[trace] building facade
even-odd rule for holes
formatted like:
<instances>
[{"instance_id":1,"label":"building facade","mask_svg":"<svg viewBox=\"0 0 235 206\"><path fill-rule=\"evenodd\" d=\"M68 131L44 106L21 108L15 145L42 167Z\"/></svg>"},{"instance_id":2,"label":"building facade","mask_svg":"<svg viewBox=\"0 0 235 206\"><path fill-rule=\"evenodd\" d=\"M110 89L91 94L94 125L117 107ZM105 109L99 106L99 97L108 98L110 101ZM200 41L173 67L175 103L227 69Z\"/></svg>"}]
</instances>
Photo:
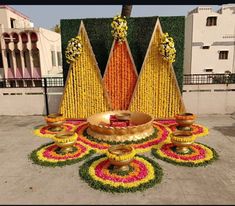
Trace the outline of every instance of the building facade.
<instances>
[{"instance_id":1,"label":"building facade","mask_svg":"<svg viewBox=\"0 0 235 206\"><path fill-rule=\"evenodd\" d=\"M60 34L43 28L36 28L27 16L24 15L12 8L4 5L0 7L0 50L0 78L26 78L57 77L62 77L62 67L61 44L61 38Z\"/></svg>"},{"instance_id":2,"label":"building facade","mask_svg":"<svg viewBox=\"0 0 235 206\"><path fill-rule=\"evenodd\" d=\"M235 4L228 4L226 5L222 5L220 9L216 12L213 11L211 7L198 7L187 14L185 25L185 39L184 62L184 74L203 74L224 73L228 71L235 74Z\"/></svg>"}]
</instances>

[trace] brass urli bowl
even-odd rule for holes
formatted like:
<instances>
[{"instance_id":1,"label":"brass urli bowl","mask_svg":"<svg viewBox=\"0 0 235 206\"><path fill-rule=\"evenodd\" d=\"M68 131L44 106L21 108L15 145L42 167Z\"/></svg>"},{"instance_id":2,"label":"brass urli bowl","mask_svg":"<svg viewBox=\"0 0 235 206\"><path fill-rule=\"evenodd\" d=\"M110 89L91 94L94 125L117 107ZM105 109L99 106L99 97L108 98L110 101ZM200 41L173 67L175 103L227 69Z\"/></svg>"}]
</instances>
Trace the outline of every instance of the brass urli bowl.
<instances>
[{"instance_id":1,"label":"brass urli bowl","mask_svg":"<svg viewBox=\"0 0 235 206\"><path fill-rule=\"evenodd\" d=\"M98 139L100 140L120 142L120 143L126 141L134 141L145 138L145 137L149 136L154 132L153 123L153 117L145 113L139 112L131 112L127 110L118 110L116 111L111 111L95 114L87 118L88 126L87 133L93 137ZM124 127L110 126L110 117L111 115L115 115L118 120L129 120L130 124L129 126Z\"/></svg>"},{"instance_id":2,"label":"brass urli bowl","mask_svg":"<svg viewBox=\"0 0 235 206\"><path fill-rule=\"evenodd\" d=\"M60 150L66 153L72 150L72 146L76 143L77 139L75 137L74 140L72 140L67 142L63 142L65 143L55 140L54 140L56 145L62 149ZM63 131L65 132L60 132L55 135L55 138L58 139L67 139L73 137L75 134L75 132L69 131Z\"/></svg>"},{"instance_id":3,"label":"brass urli bowl","mask_svg":"<svg viewBox=\"0 0 235 206\"><path fill-rule=\"evenodd\" d=\"M113 154L117 156L127 155L132 153L134 149L134 148L128 145L114 145L116 146L112 146L108 149L109 153ZM135 152L132 157L129 158L131 159L118 160L114 160L116 159L109 158L110 163L115 166L114 169L115 170L119 170L124 171L129 170L129 164L133 161L135 154Z\"/></svg>"}]
</instances>

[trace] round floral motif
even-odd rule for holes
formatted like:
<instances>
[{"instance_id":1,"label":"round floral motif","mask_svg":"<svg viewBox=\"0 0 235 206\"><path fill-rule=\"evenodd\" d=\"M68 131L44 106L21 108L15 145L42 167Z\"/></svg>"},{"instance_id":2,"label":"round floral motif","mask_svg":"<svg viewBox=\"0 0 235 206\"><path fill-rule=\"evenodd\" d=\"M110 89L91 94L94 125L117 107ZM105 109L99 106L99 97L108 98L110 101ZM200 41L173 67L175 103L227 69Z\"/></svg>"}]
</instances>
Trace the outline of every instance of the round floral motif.
<instances>
[{"instance_id":1,"label":"round floral motif","mask_svg":"<svg viewBox=\"0 0 235 206\"><path fill-rule=\"evenodd\" d=\"M157 122L155 123L159 123L167 126L172 124L176 124L176 120L174 119L157 119L153 121Z\"/></svg>"},{"instance_id":2,"label":"round floral motif","mask_svg":"<svg viewBox=\"0 0 235 206\"><path fill-rule=\"evenodd\" d=\"M85 163L80 167L79 174L89 185L95 189L102 190L108 192L116 192L120 193L125 192L134 192L140 190L144 190L153 186L161 181L163 173L162 170L158 164L152 160L146 157L137 155L134 159L130 164L130 170L124 174L114 173L110 168L111 165L108 159L105 155L101 155L92 159Z\"/></svg>"},{"instance_id":3,"label":"round floral motif","mask_svg":"<svg viewBox=\"0 0 235 206\"><path fill-rule=\"evenodd\" d=\"M152 153L155 157L171 163L180 165L185 166L204 166L210 163L214 160L218 158L218 155L214 149L207 146L201 143L195 143L190 146L189 145L190 153L186 154L177 153L176 148L176 146L172 143L166 143L159 149L152 148Z\"/></svg>"},{"instance_id":4,"label":"round floral motif","mask_svg":"<svg viewBox=\"0 0 235 206\"><path fill-rule=\"evenodd\" d=\"M176 50L174 46L174 41L172 37L171 36L170 38L168 33L163 33L163 35L161 36L159 48L160 53L163 57L163 59L172 63L173 62L175 62L176 52Z\"/></svg>"},{"instance_id":5,"label":"round floral motif","mask_svg":"<svg viewBox=\"0 0 235 206\"><path fill-rule=\"evenodd\" d=\"M164 143L162 142L169 141L170 141L170 131L167 127L163 125L158 123L154 123L153 125L157 131L156 136L140 143L129 142L128 144L132 146L135 149L136 153L143 153L148 151L151 150L152 146L159 146ZM76 131L78 134L78 141L80 141L88 146L92 149L99 153L106 153L107 149L113 144L110 144L106 142L99 142L101 141L94 139L96 138L91 139L86 136L82 135L84 134L84 130L88 127L87 123L83 123L78 127Z\"/></svg>"},{"instance_id":6,"label":"round floral motif","mask_svg":"<svg viewBox=\"0 0 235 206\"><path fill-rule=\"evenodd\" d=\"M52 143L48 143L44 145L43 145L39 148L35 150L31 153L30 158L34 163L45 166L54 166L52 167L58 166L62 166L76 163L76 162L80 161L94 153L94 151L88 150L90 149L86 146L80 143L75 143L73 147L73 151L70 153L65 154L59 153L60 149L56 144Z\"/></svg>"},{"instance_id":7,"label":"round floral motif","mask_svg":"<svg viewBox=\"0 0 235 206\"><path fill-rule=\"evenodd\" d=\"M62 114L58 114L60 115L56 117L50 117L50 115L46 116L45 118L46 122L52 123L61 121L65 121L65 117L62 116Z\"/></svg>"},{"instance_id":8,"label":"round floral motif","mask_svg":"<svg viewBox=\"0 0 235 206\"><path fill-rule=\"evenodd\" d=\"M82 51L81 35L80 37L79 35L77 36L76 37L69 40L65 53L67 63L69 64L73 62L81 55Z\"/></svg>"},{"instance_id":9,"label":"round floral motif","mask_svg":"<svg viewBox=\"0 0 235 206\"><path fill-rule=\"evenodd\" d=\"M37 136L41 137L52 138L57 134L59 133L57 132L55 132L50 130L51 126L47 125L45 126L41 126L34 130L34 134ZM72 124L66 123L61 126L63 128L58 132L70 131L74 131L76 128L76 126Z\"/></svg>"},{"instance_id":10,"label":"round floral motif","mask_svg":"<svg viewBox=\"0 0 235 206\"><path fill-rule=\"evenodd\" d=\"M196 136L196 137L200 137L208 135L209 131L207 130L209 129L201 125L197 124L193 124L192 126L191 124L192 131L191 129L192 134ZM172 132L176 131L177 129L178 124L177 123L173 123L173 124L168 125Z\"/></svg>"},{"instance_id":11,"label":"round floral motif","mask_svg":"<svg viewBox=\"0 0 235 206\"><path fill-rule=\"evenodd\" d=\"M196 138L196 136L194 135L187 137L189 136L184 137L186 136L174 136L172 132L171 134L171 139L175 140L173 141L182 142L191 142L195 140Z\"/></svg>"},{"instance_id":12,"label":"round floral motif","mask_svg":"<svg viewBox=\"0 0 235 206\"><path fill-rule=\"evenodd\" d=\"M56 135L52 137L53 140L59 143L63 143L74 142L77 138L78 136L75 132L72 136L64 139L65 138L61 138L63 139L56 137Z\"/></svg>"},{"instance_id":13,"label":"round floral motif","mask_svg":"<svg viewBox=\"0 0 235 206\"><path fill-rule=\"evenodd\" d=\"M111 22L112 32L111 30L112 35L116 41L120 42L124 41L127 35L127 30L128 28L126 19L125 15L124 17L119 16L121 15L116 15L113 19L112 24Z\"/></svg>"}]
</instances>

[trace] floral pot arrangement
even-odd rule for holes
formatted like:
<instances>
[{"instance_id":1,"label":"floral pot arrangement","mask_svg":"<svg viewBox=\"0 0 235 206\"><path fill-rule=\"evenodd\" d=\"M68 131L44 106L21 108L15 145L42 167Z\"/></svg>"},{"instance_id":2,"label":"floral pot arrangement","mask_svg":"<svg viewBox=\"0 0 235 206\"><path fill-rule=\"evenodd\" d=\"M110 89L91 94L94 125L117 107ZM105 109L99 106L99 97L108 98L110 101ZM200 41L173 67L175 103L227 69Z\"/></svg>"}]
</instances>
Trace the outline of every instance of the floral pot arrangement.
<instances>
[{"instance_id":1,"label":"floral pot arrangement","mask_svg":"<svg viewBox=\"0 0 235 206\"><path fill-rule=\"evenodd\" d=\"M191 146L194 142L196 138L196 136L191 133L193 132L187 131L176 131L172 133L171 134L171 141L176 147L176 151L177 153L181 153L185 154L190 152L189 146Z\"/></svg>"},{"instance_id":2,"label":"floral pot arrangement","mask_svg":"<svg viewBox=\"0 0 235 206\"><path fill-rule=\"evenodd\" d=\"M62 126L64 123L66 119L64 118L62 114L58 113L52 113L54 114L49 114L49 115L45 117L45 120L48 125L49 127L50 125L50 130L54 132L58 132L62 130Z\"/></svg>"},{"instance_id":3,"label":"floral pot arrangement","mask_svg":"<svg viewBox=\"0 0 235 206\"><path fill-rule=\"evenodd\" d=\"M177 114L175 117L176 121L178 124L177 128L178 130L191 131L191 126L195 121L196 116L194 114L190 113L180 113L182 114Z\"/></svg>"},{"instance_id":4,"label":"floral pot arrangement","mask_svg":"<svg viewBox=\"0 0 235 206\"><path fill-rule=\"evenodd\" d=\"M109 147L106 153L107 157L108 157L111 164L114 165L114 170L124 171L128 171L129 169L129 165L133 160L136 153L133 147L132 147L128 145L117 145Z\"/></svg>"},{"instance_id":5,"label":"floral pot arrangement","mask_svg":"<svg viewBox=\"0 0 235 206\"><path fill-rule=\"evenodd\" d=\"M71 152L73 152L73 147L77 140L77 134L74 132L68 131L64 131L66 132L60 132L57 134L52 138L57 146L61 148L60 152L65 154Z\"/></svg>"}]
</instances>

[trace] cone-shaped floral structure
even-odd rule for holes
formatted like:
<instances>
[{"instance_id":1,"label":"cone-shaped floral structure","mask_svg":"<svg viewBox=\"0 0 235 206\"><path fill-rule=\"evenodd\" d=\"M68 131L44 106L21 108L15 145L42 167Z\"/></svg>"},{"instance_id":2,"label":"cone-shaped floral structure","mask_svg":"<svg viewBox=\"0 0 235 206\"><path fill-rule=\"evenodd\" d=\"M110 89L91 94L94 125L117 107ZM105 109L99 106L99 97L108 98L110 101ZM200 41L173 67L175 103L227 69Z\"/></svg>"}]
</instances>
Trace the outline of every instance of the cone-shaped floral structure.
<instances>
[{"instance_id":1,"label":"cone-shaped floral structure","mask_svg":"<svg viewBox=\"0 0 235 206\"><path fill-rule=\"evenodd\" d=\"M136 86L129 108L129 110L134 111L144 112L154 116L156 118L165 118L174 117L174 115L181 112L185 112L185 108L182 99L172 64L164 60L162 56L159 51L160 37L161 39L162 32L160 24L159 19L158 19L155 26L148 49L146 54Z\"/></svg>"},{"instance_id":2,"label":"cone-shaped floral structure","mask_svg":"<svg viewBox=\"0 0 235 206\"><path fill-rule=\"evenodd\" d=\"M134 62L129 47L127 40L126 40L121 43L117 42L119 41L114 40L105 72L103 80L113 110L124 110L128 109L130 102L136 83L138 76Z\"/></svg>"},{"instance_id":3,"label":"cone-shaped floral structure","mask_svg":"<svg viewBox=\"0 0 235 206\"><path fill-rule=\"evenodd\" d=\"M99 68L92 49L87 33L84 26L83 22L81 22L79 33L81 37L82 50L81 54L77 59L77 60L71 63L64 90L64 93L62 97L59 112L63 114L66 118L86 118L93 114L110 110L108 101L106 93L102 83L102 79Z\"/></svg>"}]
</instances>

